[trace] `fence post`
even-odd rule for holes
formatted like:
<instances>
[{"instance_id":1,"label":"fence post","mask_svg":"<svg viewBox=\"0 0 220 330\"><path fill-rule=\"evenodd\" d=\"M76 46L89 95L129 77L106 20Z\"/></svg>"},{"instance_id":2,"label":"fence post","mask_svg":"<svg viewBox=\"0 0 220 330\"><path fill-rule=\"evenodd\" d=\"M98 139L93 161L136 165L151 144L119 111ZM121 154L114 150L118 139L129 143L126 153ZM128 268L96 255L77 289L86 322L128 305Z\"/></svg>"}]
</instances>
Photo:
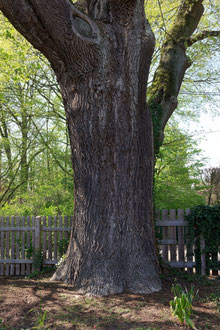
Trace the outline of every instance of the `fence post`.
<instances>
[{"instance_id":1,"label":"fence post","mask_svg":"<svg viewBox=\"0 0 220 330\"><path fill-rule=\"evenodd\" d=\"M38 216L35 219L35 248L36 250L40 250L41 248L41 218L42 217Z\"/></svg>"},{"instance_id":2,"label":"fence post","mask_svg":"<svg viewBox=\"0 0 220 330\"><path fill-rule=\"evenodd\" d=\"M42 264L41 259L41 217L39 216L38 215L35 219L35 227L34 244L35 244L34 247L33 262L32 267L35 272L35 270L40 271L41 269Z\"/></svg>"},{"instance_id":3,"label":"fence post","mask_svg":"<svg viewBox=\"0 0 220 330\"><path fill-rule=\"evenodd\" d=\"M203 237L200 237L200 242L201 258L201 275L205 276L206 274L206 255L204 249L205 251L205 241Z\"/></svg>"}]
</instances>

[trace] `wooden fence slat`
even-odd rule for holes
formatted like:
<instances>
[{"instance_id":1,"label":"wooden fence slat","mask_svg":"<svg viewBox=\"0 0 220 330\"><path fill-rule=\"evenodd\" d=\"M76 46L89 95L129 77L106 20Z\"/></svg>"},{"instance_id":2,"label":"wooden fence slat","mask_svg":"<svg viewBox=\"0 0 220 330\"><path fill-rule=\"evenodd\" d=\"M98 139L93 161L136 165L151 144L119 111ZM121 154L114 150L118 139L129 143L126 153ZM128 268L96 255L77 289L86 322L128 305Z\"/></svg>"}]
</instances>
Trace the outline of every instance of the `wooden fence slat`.
<instances>
[{"instance_id":1,"label":"wooden fence slat","mask_svg":"<svg viewBox=\"0 0 220 330\"><path fill-rule=\"evenodd\" d=\"M9 259L9 249L10 237L10 233L8 230L6 233L6 256L5 254L6 259ZM5 269L5 274L7 277L10 273L10 271L9 264L6 264ZM6 226L9 227L10 221L10 219L7 215L6 220Z\"/></svg>"},{"instance_id":2,"label":"wooden fence slat","mask_svg":"<svg viewBox=\"0 0 220 330\"><path fill-rule=\"evenodd\" d=\"M66 216L64 216L64 228L65 230L68 226L68 217ZM64 231L64 237L67 241L69 236L68 234L68 231L66 231L68 230Z\"/></svg>"},{"instance_id":3,"label":"wooden fence slat","mask_svg":"<svg viewBox=\"0 0 220 330\"><path fill-rule=\"evenodd\" d=\"M34 235L35 243L35 250L40 250L41 248L41 217L37 216L35 219L35 237Z\"/></svg>"},{"instance_id":4,"label":"wooden fence slat","mask_svg":"<svg viewBox=\"0 0 220 330\"><path fill-rule=\"evenodd\" d=\"M29 249L30 249L31 245L30 238L30 230L27 230L26 233L26 248ZM30 275L31 271L31 267L29 263L26 263L26 274L29 275ZM26 223L27 221L27 227L30 227L30 216L27 216ZM27 255L25 255L26 260L27 259ZM30 250L29 251L30 253Z\"/></svg>"},{"instance_id":5,"label":"wooden fence slat","mask_svg":"<svg viewBox=\"0 0 220 330\"><path fill-rule=\"evenodd\" d=\"M1 254L1 258L4 259L4 244L5 246L4 239L4 231L1 231L0 240ZM4 275L4 264L1 264L0 267L0 275ZM1 216L0 223L1 223L1 227L4 227L4 218L5 217Z\"/></svg>"},{"instance_id":6,"label":"wooden fence slat","mask_svg":"<svg viewBox=\"0 0 220 330\"><path fill-rule=\"evenodd\" d=\"M192 262L193 260L193 247L189 247L188 245L188 241L186 242L187 246L187 262ZM193 268L187 268L187 273L189 274L193 274ZM190 214L190 210L189 208L187 209L186 210L185 214L188 215ZM188 233L188 228L186 228L186 236Z\"/></svg>"},{"instance_id":7,"label":"wooden fence slat","mask_svg":"<svg viewBox=\"0 0 220 330\"><path fill-rule=\"evenodd\" d=\"M206 274L206 255L204 249L205 251L205 241L202 236L201 238L200 236L200 241L201 257L201 275L205 276Z\"/></svg>"},{"instance_id":8,"label":"wooden fence slat","mask_svg":"<svg viewBox=\"0 0 220 330\"><path fill-rule=\"evenodd\" d=\"M20 233L18 230L16 233L16 259L20 259ZM16 264L16 275L20 275L20 264ZM20 216L16 217L16 224L18 228L20 225L20 217L18 217Z\"/></svg>"},{"instance_id":9,"label":"wooden fence slat","mask_svg":"<svg viewBox=\"0 0 220 330\"><path fill-rule=\"evenodd\" d=\"M170 245L170 251L171 257L171 261L176 261L176 245L177 244L173 245L174 244ZM169 239L176 240L176 227L170 227L168 233L169 231ZM172 221L176 221L176 211L175 209L171 209L170 212L170 220Z\"/></svg>"},{"instance_id":10,"label":"wooden fence slat","mask_svg":"<svg viewBox=\"0 0 220 330\"><path fill-rule=\"evenodd\" d=\"M11 233L11 259L15 259L15 233L13 230ZM15 264L11 263L10 271L10 275L12 275L13 277L14 273L14 265ZM14 227L15 225L15 217L11 217L11 226Z\"/></svg>"},{"instance_id":11,"label":"wooden fence slat","mask_svg":"<svg viewBox=\"0 0 220 330\"><path fill-rule=\"evenodd\" d=\"M59 251L59 257L61 258L63 254L62 252L61 245L63 246L63 231L59 231L59 248L60 246ZM62 216L59 216L59 228L62 228L63 226L63 220Z\"/></svg>"},{"instance_id":12,"label":"wooden fence slat","mask_svg":"<svg viewBox=\"0 0 220 330\"><path fill-rule=\"evenodd\" d=\"M52 233L50 230L48 233L48 260L52 260ZM48 216L48 225L50 228L52 223L51 219L51 216Z\"/></svg>"},{"instance_id":13,"label":"wooden fence slat","mask_svg":"<svg viewBox=\"0 0 220 330\"><path fill-rule=\"evenodd\" d=\"M57 260L57 247L58 249L57 242L57 231L54 231L53 235L54 241L54 247L53 245L54 251L54 259ZM55 228L57 228L57 218L55 215L53 219L54 227Z\"/></svg>"},{"instance_id":14,"label":"wooden fence slat","mask_svg":"<svg viewBox=\"0 0 220 330\"><path fill-rule=\"evenodd\" d=\"M34 252L35 246L35 218L36 217L32 216L32 226L33 230L31 232L31 236L32 234L31 238L32 246Z\"/></svg>"},{"instance_id":15,"label":"wooden fence slat","mask_svg":"<svg viewBox=\"0 0 220 330\"><path fill-rule=\"evenodd\" d=\"M168 246L166 245L165 244L162 248L162 258L164 261L168 261ZM164 209L162 211L162 217L161 224L167 220L168 218L168 210ZM163 227L165 228L162 228L163 239L169 239L168 234L168 227Z\"/></svg>"},{"instance_id":16,"label":"wooden fence slat","mask_svg":"<svg viewBox=\"0 0 220 330\"><path fill-rule=\"evenodd\" d=\"M35 233L33 238L35 243L34 244L35 248L33 249L35 249L35 253L39 251L41 251L41 218L42 217L39 216L35 217ZM32 268L35 272L35 270L40 271L40 267L32 265Z\"/></svg>"},{"instance_id":17,"label":"wooden fence slat","mask_svg":"<svg viewBox=\"0 0 220 330\"><path fill-rule=\"evenodd\" d=\"M184 248L184 227L178 227L178 250L179 260L180 262L185 261ZM184 221L184 210L182 209L178 209L178 220L181 221L179 222Z\"/></svg>"},{"instance_id":18,"label":"wooden fence slat","mask_svg":"<svg viewBox=\"0 0 220 330\"><path fill-rule=\"evenodd\" d=\"M47 259L46 248L46 241L47 243L46 236L46 232L44 229L43 231L43 227L46 227L46 216L43 217L42 235L43 240L42 243L43 259L45 260Z\"/></svg>"},{"instance_id":19,"label":"wooden fence slat","mask_svg":"<svg viewBox=\"0 0 220 330\"><path fill-rule=\"evenodd\" d=\"M22 231L21 234L21 258L24 259L25 259L25 231ZM21 275L25 275L25 264L21 264ZM25 218L23 215L21 218L21 223L24 228L25 226Z\"/></svg>"}]
</instances>

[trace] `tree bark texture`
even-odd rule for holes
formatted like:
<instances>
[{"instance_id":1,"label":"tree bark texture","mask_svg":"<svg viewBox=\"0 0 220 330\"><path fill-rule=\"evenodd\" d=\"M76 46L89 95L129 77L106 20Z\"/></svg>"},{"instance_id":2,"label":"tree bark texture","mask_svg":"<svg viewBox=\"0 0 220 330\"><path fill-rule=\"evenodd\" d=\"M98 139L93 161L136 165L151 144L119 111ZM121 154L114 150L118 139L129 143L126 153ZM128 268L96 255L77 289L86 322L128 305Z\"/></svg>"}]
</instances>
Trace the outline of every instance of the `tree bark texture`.
<instances>
[{"instance_id":1,"label":"tree bark texture","mask_svg":"<svg viewBox=\"0 0 220 330\"><path fill-rule=\"evenodd\" d=\"M153 155L152 126L151 117L146 104L146 88L149 68L154 47L154 37L144 15L144 0L123 0L87 1L87 9L84 13L72 5L70 1L60 0L0 1L0 8L19 31L48 58L57 76L64 102L71 145L75 190L73 227L66 259L53 276L53 280L62 280L72 284L78 290L95 295L107 295L125 292L140 293L148 293L160 290L161 286L158 274L152 223L152 197Z\"/></svg>"}]
</instances>

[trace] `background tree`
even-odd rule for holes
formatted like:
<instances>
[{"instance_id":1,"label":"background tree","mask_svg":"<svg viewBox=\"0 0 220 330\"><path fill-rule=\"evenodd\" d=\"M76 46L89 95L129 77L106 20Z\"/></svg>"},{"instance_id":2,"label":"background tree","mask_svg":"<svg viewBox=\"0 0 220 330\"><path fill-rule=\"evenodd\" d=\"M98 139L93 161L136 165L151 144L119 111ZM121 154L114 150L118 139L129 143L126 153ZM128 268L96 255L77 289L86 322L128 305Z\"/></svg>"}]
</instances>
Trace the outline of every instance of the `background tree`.
<instances>
[{"instance_id":1,"label":"background tree","mask_svg":"<svg viewBox=\"0 0 220 330\"><path fill-rule=\"evenodd\" d=\"M206 187L205 192L206 198L207 196L207 204L210 205L220 204L220 167L210 167L212 168L208 168L204 169L202 175L204 183Z\"/></svg>"},{"instance_id":2,"label":"background tree","mask_svg":"<svg viewBox=\"0 0 220 330\"><path fill-rule=\"evenodd\" d=\"M0 114L1 160L1 186L0 199L1 215L8 214L20 215L58 213L72 214L73 208L69 191L73 189L69 142L59 88L52 72L46 60L29 45L12 27L1 15L0 44L0 57L1 61L0 80L0 104L1 110ZM67 195L70 200L67 202ZM19 51L15 50L19 47Z\"/></svg>"},{"instance_id":3,"label":"background tree","mask_svg":"<svg viewBox=\"0 0 220 330\"><path fill-rule=\"evenodd\" d=\"M201 180L201 175L204 165L205 159L201 159L200 152L194 139L186 133L181 131L178 126L177 122L172 120L166 127L164 141L157 158L155 169L155 182L154 197L155 207L161 209L177 209L179 208L184 209L193 207L200 204L205 204L205 199L201 192L204 188L204 185Z\"/></svg>"},{"instance_id":4,"label":"background tree","mask_svg":"<svg viewBox=\"0 0 220 330\"><path fill-rule=\"evenodd\" d=\"M36 1L0 0L0 8L17 29L37 48L48 58L57 77L63 97L67 120L73 161L75 194L74 224L66 261L56 272L54 279L61 279L73 284L77 289L99 295L117 293L125 291L144 293L160 290L160 282L156 269L156 261L152 228L152 178L154 158L153 153L151 116L146 107L146 88L149 68L154 47L154 39L150 26L146 20L143 0L103 1L80 1L78 8L69 1ZM163 43L160 59L149 92L149 104L153 119L155 150L157 154L163 139L163 133L166 123L177 106L177 99L184 76L191 63L186 54L186 49L201 40L214 34L209 32L199 36L192 36L196 29L204 12L202 0L186 0L177 3L176 15ZM220 33L214 31L215 36Z\"/></svg>"}]
</instances>

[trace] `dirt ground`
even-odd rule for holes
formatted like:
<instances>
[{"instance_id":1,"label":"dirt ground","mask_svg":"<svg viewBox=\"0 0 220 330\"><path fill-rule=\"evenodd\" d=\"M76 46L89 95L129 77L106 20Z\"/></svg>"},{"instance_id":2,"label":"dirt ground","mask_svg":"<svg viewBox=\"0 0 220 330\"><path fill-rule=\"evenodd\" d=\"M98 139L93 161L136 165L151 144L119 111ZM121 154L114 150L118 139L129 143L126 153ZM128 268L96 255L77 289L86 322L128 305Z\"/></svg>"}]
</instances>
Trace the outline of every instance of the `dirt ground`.
<instances>
[{"instance_id":1,"label":"dirt ground","mask_svg":"<svg viewBox=\"0 0 220 330\"><path fill-rule=\"evenodd\" d=\"M163 287L162 292L146 295L135 295L125 294L114 296L100 298L88 297L81 295L73 290L71 286L58 282L49 282L50 275L44 275L35 279L12 277L0 277L0 329L31 329L34 327L38 329L134 329L145 330L168 329L187 329L186 325L181 325L177 318L172 317L170 311L169 302L173 297L171 291L171 287L174 280L174 276L167 275L162 277ZM199 293L193 303L193 310L192 319L195 324L197 329L220 329L220 278L210 278L206 280L192 276L187 278L182 276L177 280L182 285L190 288L192 283L199 289ZM40 326L40 322L45 314L45 319Z\"/></svg>"}]
</instances>

